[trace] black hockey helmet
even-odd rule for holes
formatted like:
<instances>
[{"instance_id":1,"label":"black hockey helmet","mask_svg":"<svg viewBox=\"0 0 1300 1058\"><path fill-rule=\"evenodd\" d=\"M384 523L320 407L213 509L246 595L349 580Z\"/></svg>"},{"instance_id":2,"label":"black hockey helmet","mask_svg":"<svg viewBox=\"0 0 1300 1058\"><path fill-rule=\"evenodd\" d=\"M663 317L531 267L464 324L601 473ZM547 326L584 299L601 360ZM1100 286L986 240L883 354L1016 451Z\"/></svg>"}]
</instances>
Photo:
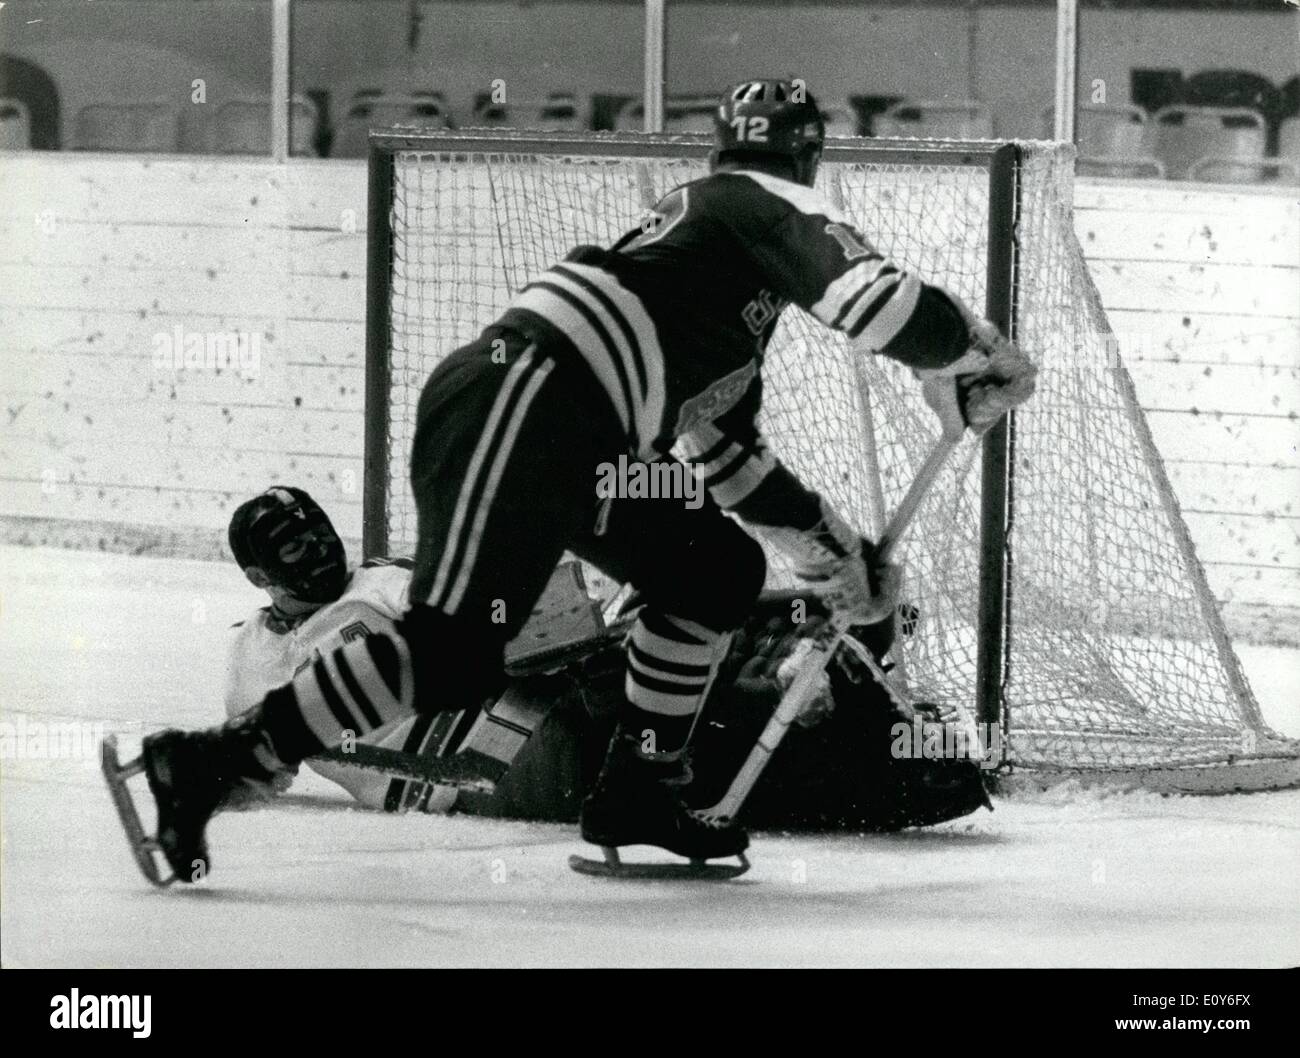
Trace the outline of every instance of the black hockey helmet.
<instances>
[{"instance_id":1,"label":"black hockey helmet","mask_svg":"<svg viewBox=\"0 0 1300 1058\"><path fill-rule=\"evenodd\" d=\"M302 601L324 603L336 600L346 587L348 572L344 545L323 509L301 488L274 486L239 506L232 516L228 532L230 550L241 568L259 567L272 583Z\"/></svg>"},{"instance_id":2,"label":"black hockey helmet","mask_svg":"<svg viewBox=\"0 0 1300 1058\"><path fill-rule=\"evenodd\" d=\"M715 148L710 160L713 166L729 161L783 161L793 166L796 180L809 186L813 184L825 137L825 123L815 100L801 80L755 79L739 83L726 91L715 114Z\"/></svg>"}]
</instances>

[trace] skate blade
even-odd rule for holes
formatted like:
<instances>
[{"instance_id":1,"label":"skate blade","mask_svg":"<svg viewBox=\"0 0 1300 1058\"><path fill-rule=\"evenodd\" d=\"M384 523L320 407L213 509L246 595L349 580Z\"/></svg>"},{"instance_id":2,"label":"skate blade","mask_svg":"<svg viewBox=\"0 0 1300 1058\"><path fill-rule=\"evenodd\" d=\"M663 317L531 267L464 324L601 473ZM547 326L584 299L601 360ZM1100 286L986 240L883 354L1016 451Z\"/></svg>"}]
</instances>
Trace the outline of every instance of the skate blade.
<instances>
[{"instance_id":1,"label":"skate blade","mask_svg":"<svg viewBox=\"0 0 1300 1058\"><path fill-rule=\"evenodd\" d=\"M101 769L117 813L127 837L130 851L145 878L158 888L164 888L176 881L173 875L163 876L154 855L162 852L155 839L145 833L127 782L130 777L143 771L143 761L138 758L124 767L119 760L116 736L106 736L101 745Z\"/></svg>"},{"instance_id":2,"label":"skate blade","mask_svg":"<svg viewBox=\"0 0 1300 1058\"><path fill-rule=\"evenodd\" d=\"M605 858L599 861L576 855L569 856L569 866L576 872L592 876L623 879L662 880L696 880L719 881L738 877L749 870L750 865L744 853L737 854L738 864L714 863L702 859L683 862L623 863L616 848L606 847L602 849Z\"/></svg>"}]
</instances>

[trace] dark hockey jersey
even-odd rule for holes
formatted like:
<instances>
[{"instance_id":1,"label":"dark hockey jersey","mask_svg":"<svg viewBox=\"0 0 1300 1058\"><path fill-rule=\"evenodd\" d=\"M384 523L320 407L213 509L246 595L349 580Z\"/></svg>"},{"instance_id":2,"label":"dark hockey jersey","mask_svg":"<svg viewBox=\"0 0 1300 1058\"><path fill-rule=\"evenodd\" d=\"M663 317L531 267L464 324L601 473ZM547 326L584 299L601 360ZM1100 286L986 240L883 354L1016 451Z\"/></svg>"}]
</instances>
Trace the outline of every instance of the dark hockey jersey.
<instances>
[{"instance_id":1,"label":"dark hockey jersey","mask_svg":"<svg viewBox=\"0 0 1300 1058\"><path fill-rule=\"evenodd\" d=\"M754 422L761 402L762 356L782 311L792 302L853 339L855 349L883 354L915 367L938 367L958 359L967 347L967 327L949 296L891 263L818 191L766 173L732 169L675 188L655 208L654 223L628 233L611 248L581 247L521 290L500 322L528 333L541 321L562 333L587 362L611 400L627 435L630 450L643 459L671 452L693 464L719 504L754 522L793 525L816 521L815 497L801 488L767 450Z\"/></svg>"}]
</instances>

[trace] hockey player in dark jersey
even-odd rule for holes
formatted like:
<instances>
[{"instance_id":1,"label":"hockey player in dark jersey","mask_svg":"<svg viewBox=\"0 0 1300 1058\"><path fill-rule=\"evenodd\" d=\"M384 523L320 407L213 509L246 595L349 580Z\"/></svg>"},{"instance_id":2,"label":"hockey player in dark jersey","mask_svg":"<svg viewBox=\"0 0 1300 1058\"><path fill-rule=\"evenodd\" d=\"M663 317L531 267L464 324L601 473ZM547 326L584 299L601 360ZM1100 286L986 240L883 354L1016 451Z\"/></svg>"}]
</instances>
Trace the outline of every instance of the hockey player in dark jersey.
<instances>
[{"instance_id":1,"label":"hockey player in dark jersey","mask_svg":"<svg viewBox=\"0 0 1300 1058\"><path fill-rule=\"evenodd\" d=\"M145 740L142 758L159 810L159 844L179 876L208 865L205 825L233 788L421 709L457 709L492 696L503 684L503 646L520 628L566 549L641 591L644 605L628 638L625 698L603 769L582 809L582 836L601 847L654 844L695 861L742 854L749 840L741 827L690 810L680 792L689 775L685 755L697 714L733 632L745 618L765 579L764 551L728 512L779 547L843 622L870 624L893 611L895 575L866 540L782 465L757 430L763 354L781 311L792 302L851 338L855 355L885 355L912 367L947 433L985 430L1033 391L1034 367L996 330L950 295L891 263L813 187L825 132L819 112L800 84L759 79L728 91L717 112L717 144L710 175L671 191L656 209L662 223L630 233L609 249L582 246L520 291L501 318L435 369L421 395L410 466L420 523L409 609L393 635L375 635L344 646L265 697L259 708L210 732L162 732ZM671 452L692 465L711 495L703 504L598 496L599 468L625 458L656 461Z\"/></svg>"}]
</instances>

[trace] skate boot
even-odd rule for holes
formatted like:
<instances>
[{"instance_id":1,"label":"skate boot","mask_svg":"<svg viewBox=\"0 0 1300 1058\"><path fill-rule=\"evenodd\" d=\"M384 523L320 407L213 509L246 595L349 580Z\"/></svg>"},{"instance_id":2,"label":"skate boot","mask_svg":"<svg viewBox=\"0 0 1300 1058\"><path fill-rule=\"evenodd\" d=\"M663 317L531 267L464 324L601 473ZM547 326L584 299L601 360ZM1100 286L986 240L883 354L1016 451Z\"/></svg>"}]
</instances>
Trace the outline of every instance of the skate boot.
<instances>
[{"instance_id":1,"label":"skate boot","mask_svg":"<svg viewBox=\"0 0 1300 1058\"><path fill-rule=\"evenodd\" d=\"M603 767L582 808L580 825L583 839L603 848L605 864L574 857L570 864L578 871L624 877L734 877L749 868L743 853L748 846L748 834L736 823L716 821L688 808L682 797L682 788L691 778L682 754L649 757L641 752L638 739L619 728L612 739ZM653 845L687 858L690 864L622 864L616 849L628 845ZM738 856L741 866L708 864L709 859Z\"/></svg>"},{"instance_id":2,"label":"skate boot","mask_svg":"<svg viewBox=\"0 0 1300 1058\"><path fill-rule=\"evenodd\" d=\"M233 800L251 794L267 796L286 769L274 754L269 738L254 713L235 718L220 727L194 732L167 730L145 737L140 758L157 805L157 844L179 882L192 882L202 879L211 868L204 829L213 815Z\"/></svg>"}]
</instances>

